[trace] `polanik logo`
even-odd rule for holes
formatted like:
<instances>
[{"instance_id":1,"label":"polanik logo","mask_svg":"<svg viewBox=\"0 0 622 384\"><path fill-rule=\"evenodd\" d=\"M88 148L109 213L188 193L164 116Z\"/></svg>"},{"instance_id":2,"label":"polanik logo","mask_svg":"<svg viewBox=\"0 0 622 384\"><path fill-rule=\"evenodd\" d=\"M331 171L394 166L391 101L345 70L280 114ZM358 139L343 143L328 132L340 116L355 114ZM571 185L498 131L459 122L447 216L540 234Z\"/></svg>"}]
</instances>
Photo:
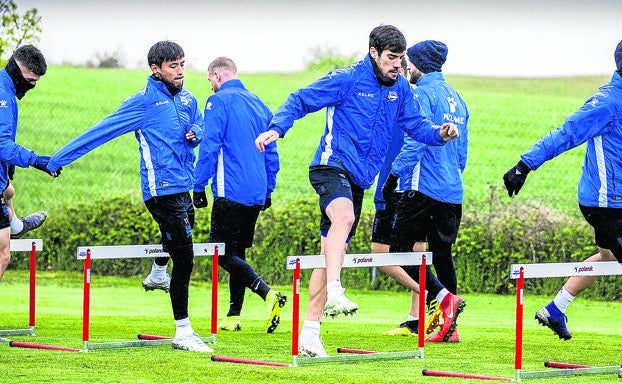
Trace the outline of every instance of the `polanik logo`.
<instances>
[{"instance_id":1,"label":"polanik logo","mask_svg":"<svg viewBox=\"0 0 622 384\"><path fill-rule=\"evenodd\" d=\"M354 264L361 264L370 263L374 262L373 257L363 257L361 258L353 258L352 260Z\"/></svg>"},{"instance_id":2,"label":"polanik logo","mask_svg":"<svg viewBox=\"0 0 622 384\"><path fill-rule=\"evenodd\" d=\"M594 271L594 267L592 266L581 266L577 267L574 267L574 269L575 273L592 272Z\"/></svg>"}]
</instances>

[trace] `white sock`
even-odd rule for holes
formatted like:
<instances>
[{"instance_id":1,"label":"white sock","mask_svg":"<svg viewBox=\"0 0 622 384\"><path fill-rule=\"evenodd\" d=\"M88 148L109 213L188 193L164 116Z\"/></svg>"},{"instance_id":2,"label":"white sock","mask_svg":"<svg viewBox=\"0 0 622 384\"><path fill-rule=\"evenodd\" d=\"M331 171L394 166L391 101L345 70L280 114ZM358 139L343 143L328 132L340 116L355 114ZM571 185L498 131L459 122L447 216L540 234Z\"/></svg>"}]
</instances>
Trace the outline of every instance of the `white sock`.
<instances>
[{"instance_id":1,"label":"white sock","mask_svg":"<svg viewBox=\"0 0 622 384\"><path fill-rule=\"evenodd\" d=\"M571 295L566 289L562 287L553 300L553 302L562 313L565 313L569 304L574 300L575 296Z\"/></svg>"},{"instance_id":2,"label":"white sock","mask_svg":"<svg viewBox=\"0 0 622 384\"><path fill-rule=\"evenodd\" d=\"M320 331L321 322L319 321L304 320L301 335L304 334L310 335L315 337L320 335Z\"/></svg>"},{"instance_id":3,"label":"white sock","mask_svg":"<svg viewBox=\"0 0 622 384\"><path fill-rule=\"evenodd\" d=\"M21 219L16 216L13 216L15 217L11 220L10 225L11 230L10 233L12 234L16 234L22 231L24 226L22 221L21 220Z\"/></svg>"},{"instance_id":4,"label":"white sock","mask_svg":"<svg viewBox=\"0 0 622 384\"><path fill-rule=\"evenodd\" d=\"M409 315L407 319L407 321L416 321L420 318L410 315Z\"/></svg>"},{"instance_id":5,"label":"white sock","mask_svg":"<svg viewBox=\"0 0 622 384\"><path fill-rule=\"evenodd\" d=\"M175 320L176 332L175 336L176 338L180 338L191 335L194 332L192 328L190 323L189 318L183 318L185 319Z\"/></svg>"},{"instance_id":6,"label":"white sock","mask_svg":"<svg viewBox=\"0 0 622 384\"><path fill-rule=\"evenodd\" d=\"M436 295L436 299L440 305L441 302L442 304L442 301L444 298L449 292L446 288L444 288Z\"/></svg>"},{"instance_id":7,"label":"white sock","mask_svg":"<svg viewBox=\"0 0 622 384\"><path fill-rule=\"evenodd\" d=\"M167 265L162 266L158 265L154 261L152 265L151 276L152 280L156 281L157 282L162 281L166 278Z\"/></svg>"},{"instance_id":8,"label":"white sock","mask_svg":"<svg viewBox=\"0 0 622 384\"><path fill-rule=\"evenodd\" d=\"M327 295L329 298L343 293L343 289L341 285L341 283L339 279L332 281L327 284Z\"/></svg>"}]
</instances>

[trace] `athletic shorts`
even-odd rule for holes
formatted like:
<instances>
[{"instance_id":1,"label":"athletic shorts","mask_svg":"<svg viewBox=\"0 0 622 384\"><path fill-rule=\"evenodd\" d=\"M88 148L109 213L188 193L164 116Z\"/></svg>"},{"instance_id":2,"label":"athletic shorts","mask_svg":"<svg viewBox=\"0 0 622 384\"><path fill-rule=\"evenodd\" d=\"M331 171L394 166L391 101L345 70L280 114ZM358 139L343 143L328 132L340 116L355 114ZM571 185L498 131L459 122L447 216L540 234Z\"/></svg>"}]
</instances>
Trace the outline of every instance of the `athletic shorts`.
<instances>
[{"instance_id":1,"label":"athletic shorts","mask_svg":"<svg viewBox=\"0 0 622 384\"><path fill-rule=\"evenodd\" d=\"M4 229L5 228L10 227L10 221L8 208L6 205L4 198L0 196L0 229Z\"/></svg>"},{"instance_id":2,"label":"athletic shorts","mask_svg":"<svg viewBox=\"0 0 622 384\"><path fill-rule=\"evenodd\" d=\"M587 222L594 228L596 245L601 248L608 249L611 251L618 261L622 263L622 209L616 208L590 207L584 206L579 204L580 209Z\"/></svg>"},{"instance_id":3,"label":"athletic shorts","mask_svg":"<svg viewBox=\"0 0 622 384\"><path fill-rule=\"evenodd\" d=\"M390 245L390 237L394 219L397 203L401 196L402 192L392 192L393 198L385 200L385 209L381 210L376 210L372 230L372 242L381 244Z\"/></svg>"},{"instance_id":4,"label":"athletic shorts","mask_svg":"<svg viewBox=\"0 0 622 384\"><path fill-rule=\"evenodd\" d=\"M319 165L321 166L313 166L309 168L309 179L312 185L319 197L319 203L321 214L320 229L321 235L325 237L331 225L330 220L326 214L326 207L335 199L341 197L347 198L353 202L355 220L349 234L349 238L355 235L361 212L364 194L364 190L352 182L346 172L339 168Z\"/></svg>"},{"instance_id":5,"label":"athletic shorts","mask_svg":"<svg viewBox=\"0 0 622 384\"><path fill-rule=\"evenodd\" d=\"M462 205L442 202L436 200L418 191L409 191L403 193L398 203L391 235L391 245L398 252L411 250L415 242L427 242L431 240L436 240L447 243L455 243L457 237L462 215Z\"/></svg>"},{"instance_id":6,"label":"athletic shorts","mask_svg":"<svg viewBox=\"0 0 622 384\"><path fill-rule=\"evenodd\" d=\"M237 248L248 248L252 247L256 224L262 205L245 206L222 197L216 197L213 203L211 217L209 242L223 242Z\"/></svg>"}]
</instances>

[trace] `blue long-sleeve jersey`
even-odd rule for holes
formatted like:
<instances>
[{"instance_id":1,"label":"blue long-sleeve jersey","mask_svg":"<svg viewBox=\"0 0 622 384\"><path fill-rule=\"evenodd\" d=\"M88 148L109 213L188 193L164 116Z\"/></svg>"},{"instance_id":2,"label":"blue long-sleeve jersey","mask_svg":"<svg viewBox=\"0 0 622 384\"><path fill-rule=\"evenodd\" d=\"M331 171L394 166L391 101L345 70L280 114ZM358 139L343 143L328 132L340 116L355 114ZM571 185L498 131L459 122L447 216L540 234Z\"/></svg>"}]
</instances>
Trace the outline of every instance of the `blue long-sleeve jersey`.
<instances>
[{"instance_id":1,"label":"blue long-sleeve jersey","mask_svg":"<svg viewBox=\"0 0 622 384\"><path fill-rule=\"evenodd\" d=\"M12 164L25 168L35 164L36 154L29 149L15 143L16 134L18 122L18 107L15 87L5 68L0 71L0 189L3 190L7 187L9 182L8 173L8 167Z\"/></svg>"},{"instance_id":2,"label":"blue long-sleeve jersey","mask_svg":"<svg viewBox=\"0 0 622 384\"><path fill-rule=\"evenodd\" d=\"M400 75L394 85L389 87L381 85L375 76L369 55L365 58L345 69L332 71L308 86L293 92L275 114L269 128L277 131L281 137L290 129L296 120L310 113L326 108L326 126L311 165L327 165L340 168L347 172L354 183L366 190L372 185L387 151L394 128L398 127L417 140L432 145L444 145L439 130L425 116L413 98L408 81Z\"/></svg>"},{"instance_id":3,"label":"blue long-sleeve jersey","mask_svg":"<svg viewBox=\"0 0 622 384\"><path fill-rule=\"evenodd\" d=\"M417 82L417 87L413 89L414 96L419 102L424 112L434 123L441 124L448 122L454 123L459 131L459 137L441 147L429 146L405 136L403 146L393 163L392 173L400 178L397 190L416 190L438 201L447 203L458 204L462 203L464 191L462 174L466 166L468 141L468 124L469 114L465 103L456 91L446 82L442 73L438 72L431 72L422 76Z\"/></svg>"},{"instance_id":4,"label":"blue long-sleeve jersey","mask_svg":"<svg viewBox=\"0 0 622 384\"><path fill-rule=\"evenodd\" d=\"M141 185L143 199L147 200L153 197L191 191L195 181L194 169L195 156L194 149L203 139L204 122L195 97L188 91L183 89L177 94L173 96L164 83L149 77L145 88L124 101L116 111L68 143L53 155L47 167L54 173L60 167L69 164L92 150L109 141L128 132L134 132L139 145ZM188 131L193 131L198 139L189 142L185 137Z\"/></svg>"},{"instance_id":5,"label":"blue long-sleeve jersey","mask_svg":"<svg viewBox=\"0 0 622 384\"><path fill-rule=\"evenodd\" d=\"M581 177L578 186L578 200L581 205L592 207L622 208L622 149L622 76L615 71L610 82L601 86L597 92L586 101L582 107L565 119L564 123L544 136L525 153L521 157L522 161L532 170L539 168L543 163L566 151L587 142Z\"/></svg>"},{"instance_id":6,"label":"blue long-sleeve jersey","mask_svg":"<svg viewBox=\"0 0 622 384\"><path fill-rule=\"evenodd\" d=\"M196 167L197 176L194 191L204 191L210 179L212 180L212 192L214 197L222 197L246 206L263 205L275 188L279 164L276 143L267 144L264 152L257 151L254 142L257 136L266 131L273 115L269 108L255 95L246 89L239 79L231 79L222 84L221 88L208 98L204 111L205 129L205 138L199 149L199 157Z\"/></svg>"}]
</instances>

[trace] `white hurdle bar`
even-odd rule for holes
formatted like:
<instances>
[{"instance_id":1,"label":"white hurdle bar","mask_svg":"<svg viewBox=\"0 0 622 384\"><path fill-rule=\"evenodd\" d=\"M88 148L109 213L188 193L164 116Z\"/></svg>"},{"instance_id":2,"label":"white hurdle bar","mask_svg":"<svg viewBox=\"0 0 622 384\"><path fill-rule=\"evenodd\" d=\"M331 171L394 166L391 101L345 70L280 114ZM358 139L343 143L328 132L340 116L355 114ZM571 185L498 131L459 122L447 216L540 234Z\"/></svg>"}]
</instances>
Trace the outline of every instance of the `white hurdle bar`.
<instances>
[{"instance_id":1,"label":"white hurdle bar","mask_svg":"<svg viewBox=\"0 0 622 384\"><path fill-rule=\"evenodd\" d=\"M616 261L608 261L606 262L581 262L559 263L519 264L512 264L510 268L510 278L517 279L516 318L515 374L515 382L524 379L558 376L574 376L596 374L615 374L619 372L620 366L610 366L598 367L574 365L570 365L566 368L555 370L522 372L522 346L524 299L524 278L547 278L556 277L591 276L622 275L622 266Z\"/></svg>"},{"instance_id":2,"label":"white hurdle bar","mask_svg":"<svg viewBox=\"0 0 622 384\"><path fill-rule=\"evenodd\" d=\"M418 343L418 350L409 351L387 352L370 351L345 348L338 348L338 353L346 353L341 355L324 357L298 358L298 346L300 299L300 270L305 269L325 269L325 255L288 256L286 260L286 269L294 271L293 282L293 314L291 351L293 362L291 364L212 355L211 360L216 361L249 364L288 367L297 367L301 365L369 360L417 358L424 358L425 326L425 309L426 263L432 263L432 252L407 252L403 253L380 253L358 254L346 254L342 268L416 265L420 265L419 283L420 289Z\"/></svg>"},{"instance_id":3,"label":"white hurdle bar","mask_svg":"<svg viewBox=\"0 0 622 384\"><path fill-rule=\"evenodd\" d=\"M36 252L43 250L43 243L42 239L15 239L10 241L10 252L30 252L29 267L29 328L25 329L12 329L0 330L0 336L26 335L33 336L35 335L35 319L36 297Z\"/></svg>"}]
</instances>

